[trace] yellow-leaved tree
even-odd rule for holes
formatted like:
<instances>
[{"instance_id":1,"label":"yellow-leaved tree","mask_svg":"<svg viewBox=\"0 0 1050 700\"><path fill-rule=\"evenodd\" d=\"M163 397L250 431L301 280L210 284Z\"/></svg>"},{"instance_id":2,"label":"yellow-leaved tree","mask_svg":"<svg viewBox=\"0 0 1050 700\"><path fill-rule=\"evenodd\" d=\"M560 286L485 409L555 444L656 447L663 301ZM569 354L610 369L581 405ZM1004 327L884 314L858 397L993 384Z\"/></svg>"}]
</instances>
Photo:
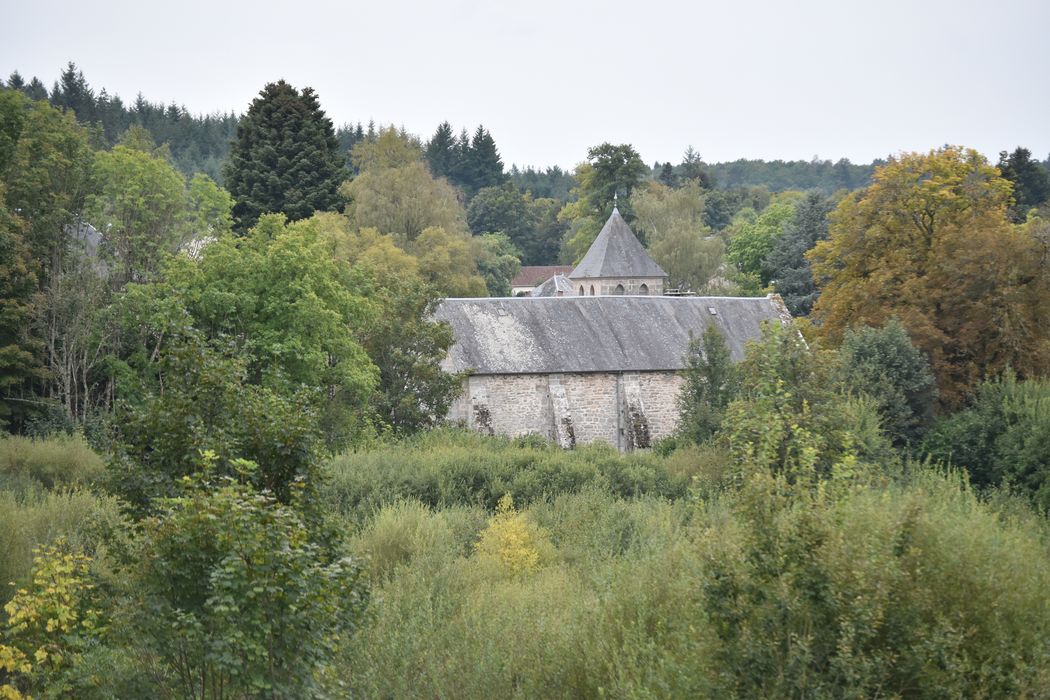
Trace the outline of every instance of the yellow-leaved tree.
<instances>
[{"instance_id":1,"label":"yellow-leaved tree","mask_svg":"<svg viewBox=\"0 0 1050 700\"><path fill-rule=\"evenodd\" d=\"M1028 226L1013 226L1006 216L1011 200L1011 184L977 151L950 146L924 153L904 153L876 170L871 185L846 197L832 214L828 240L820 242L808 255L821 295L812 313L823 335L836 343L850 326L879 325L898 317L914 343L928 355L939 386L941 399L948 406L958 405L976 382L1009 366L1022 375L1040 374L1050 368L1050 344L1047 332L1050 309L1046 243Z\"/></svg>"},{"instance_id":2,"label":"yellow-leaved tree","mask_svg":"<svg viewBox=\"0 0 1050 700\"><path fill-rule=\"evenodd\" d=\"M496 514L489 521L488 527L482 532L475 546L478 557L495 561L513 576L532 573L552 557L553 549L546 531L535 524L524 514L515 509L512 496L506 493L499 501Z\"/></svg>"}]
</instances>

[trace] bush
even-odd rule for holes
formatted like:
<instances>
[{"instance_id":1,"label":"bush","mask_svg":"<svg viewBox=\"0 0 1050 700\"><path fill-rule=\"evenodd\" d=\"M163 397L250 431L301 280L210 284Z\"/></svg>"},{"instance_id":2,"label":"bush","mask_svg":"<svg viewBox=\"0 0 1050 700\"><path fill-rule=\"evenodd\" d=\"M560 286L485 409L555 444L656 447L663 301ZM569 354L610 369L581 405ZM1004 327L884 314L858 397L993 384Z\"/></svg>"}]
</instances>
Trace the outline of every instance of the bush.
<instances>
[{"instance_id":1,"label":"bush","mask_svg":"<svg viewBox=\"0 0 1050 700\"><path fill-rule=\"evenodd\" d=\"M924 452L932 458L967 469L974 484L983 487L1003 486L1017 490L1029 498L1041 512L1050 511L1050 381L1041 379L1019 381L1009 371L1001 379L986 382L979 387L973 404L968 408L941 420L931 429L923 443Z\"/></svg>"},{"instance_id":2,"label":"bush","mask_svg":"<svg viewBox=\"0 0 1050 700\"><path fill-rule=\"evenodd\" d=\"M15 592L9 584L26 585L31 568L34 549L64 538L73 550L93 553L106 530L119 527L121 518L116 500L82 491L62 492L44 492L38 489L19 496L9 492L0 492L0 601L5 601Z\"/></svg>"},{"instance_id":3,"label":"bush","mask_svg":"<svg viewBox=\"0 0 1050 700\"><path fill-rule=\"evenodd\" d=\"M0 436L0 479L9 486L24 485L28 479L50 488L67 485L86 485L98 481L104 473L105 463L89 446L82 436L57 434L46 438L29 438L10 435Z\"/></svg>"},{"instance_id":4,"label":"bush","mask_svg":"<svg viewBox=\"0 0 1050 700\"><path fill-rule=\"evenodd\" d=\"M130 594L139 600L131 611L132 643L149 651L175 679L176 695L193 697L303 697L318 697L316 673L327 664L338 641L359 623L367 598L357 562L347 557L329 557L311 541L300 514L269 495L256 493L252 487L225 478L209 484L205 479L188 483L188 494L164 502L160 515L146 521L143 548Z\"/></svg>"},{"instance_id":5,"label":"bush","mask_svg":"<svg viewBox=\"0 0 1050 700\"><path fill-rule=\"evenodd\" d=\"M596 483L534 504L519 512L548 534L553 548L544 565L524 575L507 576L503 567L463 551L464 537L450 536L441 512L403 504L383 510L386 529L398 508L410 513L406 532L432 531L409 539L414 547L376 586L372 614L344 650L333 676L355 678L353 690L364 697L873 697L1034 697L1050 685L1050 612L1044 595L1050 576L1047 522L1005 497L991 505L978 499L960 478L917 468L901 480L835 490L793 486L768 472L755 472L741 489L722 488L710 500L620 499ZM470 528L479 527L475 509Z\"/></svg>"},{"instance_id":6,"label":"bush","mask_svg":"<svg viewBox=\"0 0 1050 700\"><path fill-rule=\"evenodd\" d=\"M575 493L590 484L600 484L611 493L625 497L646 494L675 498L685 495L690 479L681 475L671 476L660 457L647 453L621 455L608 446L589 445L570 452L551 445L536 446L534 441L493 438L462 430L437 430L391 445L339 455L328 462L323 493L330 508L358 521L384 507L403 499L416 500L432 508L457 505L482 507L492 511L502 496L508 492L519 506L564 493Z\"/></svg>"}]
</instances>

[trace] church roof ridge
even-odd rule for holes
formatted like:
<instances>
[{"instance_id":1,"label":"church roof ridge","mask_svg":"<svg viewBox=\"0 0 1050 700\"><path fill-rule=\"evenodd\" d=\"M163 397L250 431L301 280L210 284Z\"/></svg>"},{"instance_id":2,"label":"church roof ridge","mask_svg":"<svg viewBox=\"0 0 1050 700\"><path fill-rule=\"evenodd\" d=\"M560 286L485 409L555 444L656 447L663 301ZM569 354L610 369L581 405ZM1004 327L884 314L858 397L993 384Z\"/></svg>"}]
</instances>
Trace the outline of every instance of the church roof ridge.
<instances>
[{"instance_id":1,"label":"church roof ridge","mask_svg":"<svg viewBox=\"0 0 1050 700\"><path fill-rule=\"evenodd\" d=\"M618 207L614 206L612 213L595 240L574 270L567 276L571 279L610 278L608 277L627 278L666 277L666 273L651 257L641 244L619 212Z\"/></svg>"}]
</instances>

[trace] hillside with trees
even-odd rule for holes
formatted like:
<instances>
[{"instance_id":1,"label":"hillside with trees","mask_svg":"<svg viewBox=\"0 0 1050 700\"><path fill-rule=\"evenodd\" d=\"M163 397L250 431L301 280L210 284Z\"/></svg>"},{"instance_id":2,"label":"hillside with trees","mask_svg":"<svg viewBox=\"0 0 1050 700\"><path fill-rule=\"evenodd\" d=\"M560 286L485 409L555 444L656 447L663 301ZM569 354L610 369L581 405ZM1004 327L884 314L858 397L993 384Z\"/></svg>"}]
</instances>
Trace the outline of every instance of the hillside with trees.
<instances>
[{"instance_id":1,"label":"hillside with trees","mask_svg":"<svg viewBox=\"0 0 1050 700\"><path fill-rule=\"evenodd\" d=\"M752 162L736 170L706 163L690 148L679 163L650 167L632 144L600 143L586 150L574 171L506 168L492 132L442 124L427 138L390 126L334 126L317 92L281 81L266 84L242 116L200 117L94 92L71 63L53 90L13 74L0 95L0 577L0 693L4 698L641 697L1042 697L1050 685L1050 418L1050 178L1046 166L1020 145L992 160L960 145L897 155L870 166ZM584 252L616 205L681 294L781 295L796 320L767 326L736 364L717 330L695 337L687 352L676 434L627 455L598 444L563 450L535 436L487 437L444 421L464 379L440 368L454 338L431 314L442 297L506 295L520 265L572 262Z\"/></svg>"}]
</instances>

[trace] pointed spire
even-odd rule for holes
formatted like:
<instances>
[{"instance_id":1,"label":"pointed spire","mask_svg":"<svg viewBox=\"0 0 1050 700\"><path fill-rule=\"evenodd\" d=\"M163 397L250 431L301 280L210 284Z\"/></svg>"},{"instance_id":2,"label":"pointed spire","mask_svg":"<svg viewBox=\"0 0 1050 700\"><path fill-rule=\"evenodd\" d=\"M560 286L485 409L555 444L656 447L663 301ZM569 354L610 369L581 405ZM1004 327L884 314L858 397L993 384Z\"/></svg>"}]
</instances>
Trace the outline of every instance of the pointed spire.
<instances>
[{"instance_id":1,"label":"pointed spire","mask_svg":"<svg viewBox=\"0 0 1050 700\"><path fill-rule=\"evenodd\" d=\"M618 192L614 192L614 210L618 210Z\"/></svg>"},{"instance_id":2,"label":"pointed spire","mask_svg":"<svg viewBox=\"0 0 1050 700\"><path fill-rule=\"evenodd\" d=\"M615 209L580 262L569 275L569 279L619 277L666 277L666 273L650 256L632 232L620 213Z\"/></svg>"}]
</instances>

